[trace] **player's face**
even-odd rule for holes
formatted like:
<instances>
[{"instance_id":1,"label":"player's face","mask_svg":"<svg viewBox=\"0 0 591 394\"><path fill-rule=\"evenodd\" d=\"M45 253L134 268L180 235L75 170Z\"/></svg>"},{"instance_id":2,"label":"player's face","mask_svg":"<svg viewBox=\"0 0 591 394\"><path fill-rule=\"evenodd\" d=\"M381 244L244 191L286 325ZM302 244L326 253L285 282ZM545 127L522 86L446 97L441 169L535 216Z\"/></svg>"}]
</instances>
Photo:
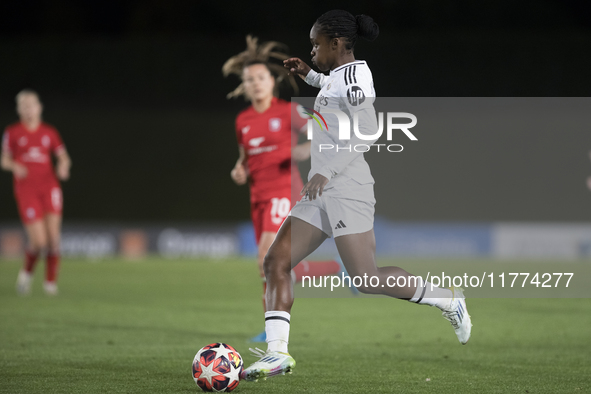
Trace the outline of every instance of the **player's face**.
<instances>
[{"instance_id":1,"label":"player's face","mask_svg":"<svg viewBox=\"0 0 591 394\"><path fill-rule=\"evenodd\" d=\"M42 105L38 98L35 94L24 94L18 98L17 107L17 112L22 120L28 122L35 122L40 120L42 112Z\"/></svg>"},{"instance_id":2,"label":"player's face","mask_svg":"<svg viewBox=\"0 0 591 394\"><path fill-rule=\"evenodd\" d=\"M273 95L273 90L275 85L275 81L268 68L262 64L254 64L243 69L243 83L247 97L252 101L259 101L264 100Z\"/></svg>"},{"instance_id":3,"label":"player's face","mask_svg":"<svg viewBox=\"0 0 591 394\"><path fill-rule=\"evenodd\" d=\"M331 43L328 37L319 33L316 25L314 25L310 32L310 40L312 44L312 49L311 53L312 59L312 63L321 71L327 71L331 69L332 64L334 64L334 56L336 52L331 46Z\"/></svg>"}]
</instances>

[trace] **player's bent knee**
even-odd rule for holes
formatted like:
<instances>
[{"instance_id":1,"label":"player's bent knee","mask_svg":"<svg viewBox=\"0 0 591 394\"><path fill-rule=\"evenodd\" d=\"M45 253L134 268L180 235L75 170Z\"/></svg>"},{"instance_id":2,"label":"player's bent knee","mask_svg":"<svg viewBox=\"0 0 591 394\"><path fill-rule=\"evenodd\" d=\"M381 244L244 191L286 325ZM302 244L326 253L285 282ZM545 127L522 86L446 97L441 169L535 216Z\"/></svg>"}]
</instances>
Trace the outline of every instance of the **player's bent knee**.
<instances>
[{"instance_id":1,"label":"player's bent knee","mask_svg":"<svg viewBox=\"0 0 591 394\"><path fill-rule=\"evenodd\" d=\"M267 253L264 259L263 264L263 268L266 278L275 275L279 275L287 273L290 276L291 266L289 259L285 259L275 253Z\"/></svg>"},{"instance_id":2,"label":"player's bent knee","mask_svg":"<svg viewBox=\"0 0 591 394\"><path fill-rule=\"evenodd\" d=\"M38 252L40 252L44 250L47 250L48 246L48 245L47 241L41 240L34 240L30 242L30 247L33 251Z\"/></svg>"},{"instance_id":3,"label":"player's bent knee","mask_svg":"<svg viewBox=\"0 0 591 394\"><path fill-rule=\"evenodd\" d=\"M274 271L277 271L278 265L277 260L270 255L271 254L266 254L263 260L263 270L265 274L266 277L270 276Z\"/></svg>"},{"instance_id":4,"label":"player's bent knee","mask_svg":"<svg viewBox=\"0 0 591 394\"><path fill-rule=\"evenodd\" d=\"M36 254L40 253L42 250L42 248L39 248L36 244L30 243L27 248L27 251L31 253Z\"/></svg>"}]
</instances>

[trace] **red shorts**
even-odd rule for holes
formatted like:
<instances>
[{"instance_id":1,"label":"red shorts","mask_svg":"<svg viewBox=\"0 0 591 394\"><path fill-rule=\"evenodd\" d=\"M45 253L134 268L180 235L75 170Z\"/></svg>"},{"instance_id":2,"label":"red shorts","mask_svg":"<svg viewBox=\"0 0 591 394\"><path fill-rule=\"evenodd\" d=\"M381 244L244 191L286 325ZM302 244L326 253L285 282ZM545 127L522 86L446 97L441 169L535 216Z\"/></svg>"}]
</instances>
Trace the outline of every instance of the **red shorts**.
<instances>
[{"instance_id":1,"label":"red shorts","mask_svg":"<svg viewBox=\"0 0 591 394\"><path fill-rule=\"evenodd\" d=\"M255 238L258 245L262 232L268 232L277 233L281 225L287 216L292 206L289 195L287 196L271 198L270 200L251 203L251 216L255 232Z\"/></svg>"},{"instance_id":2,"label":"red shorts","mask_svg":"<svg viewBox=\"0 0 591 394\"><path fill-rule=\"evenodd\" d=\"M60 186L52 184L32 189L30 188L15 190L15 196L20 216L23 223L28 224L38 220L43 219L46 214L51 213L61 215L63 206L62 192Z\"/></svg>"}]
</instances>

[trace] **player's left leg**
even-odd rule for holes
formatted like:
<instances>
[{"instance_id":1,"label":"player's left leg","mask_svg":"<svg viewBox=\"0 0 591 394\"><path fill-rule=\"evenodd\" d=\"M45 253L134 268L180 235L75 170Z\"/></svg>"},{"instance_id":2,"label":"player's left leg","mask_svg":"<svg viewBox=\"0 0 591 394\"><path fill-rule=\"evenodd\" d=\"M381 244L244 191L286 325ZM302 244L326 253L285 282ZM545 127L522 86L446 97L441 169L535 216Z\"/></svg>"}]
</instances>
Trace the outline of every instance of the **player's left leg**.
<instances>
[{"instance_id":1,"label":"player's left leg","mask_svg":"<svg viewBox=\"0 0 591 394\"><path fill-rule=\"evenodd\" d=\"M450 321L460 342L464 344L469 340L471 328L471 319L467 312L465 301L462 290L457 288L447 289L435 287L427 282L421 286L416 277L401 268L393 266L377 267L375 257L376 246L373 229L363 233L350 234L336 237L335 242L340 255L351 277L362 278L361 285L357 287L360 292L368 294L381 294L396 298L408 300L412 302L438 307L442 311L445 318Z\"/></svg>"},{"instance_id":2,"label":"player's left leg","mask_svg":"<svg viewBox=\"0 0 591 394\"><path fill-rule=\"evenodd\" d=\"M60 262L61 222L62 224L62 218L61 214L50 213L45 216L44 221L48 242L48 249L46 261L46 275L44 285L45 292L49 295L55 295L58 293L57 280Z\"/></svg>"},{"instance_id":3,"label":"player's left leg","mask_svg":"<svg viewBox=\"0 0 591 394\"><path fill-rule=\"evenodd\" d=\"M49 295L56 295L58 291L57 286L57 278L60 261L60 253L61 231L63 201L61 188L57 185L52 185L44 191L42 201L43 206L45 230L47 234L48 244L48 251L46 259L46 275L44 285L45 292Z\"/></svg>"}]
</instances>

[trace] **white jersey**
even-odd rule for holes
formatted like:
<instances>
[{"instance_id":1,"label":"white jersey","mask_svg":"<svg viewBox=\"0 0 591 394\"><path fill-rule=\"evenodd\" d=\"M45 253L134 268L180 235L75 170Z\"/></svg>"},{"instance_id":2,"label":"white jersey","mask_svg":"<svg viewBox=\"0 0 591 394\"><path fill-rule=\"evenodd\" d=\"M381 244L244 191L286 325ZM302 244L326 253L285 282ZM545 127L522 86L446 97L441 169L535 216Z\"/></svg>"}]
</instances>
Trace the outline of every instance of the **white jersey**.
<instances>
[{"instance_id":1,"label":"white jersey","mask_svg":"<svg viewBox=\"0 0 591 394\"><path fill-rule=\"evenodd\" d=\"M367 150L366 146L373 144L378 139L372 136L376 134L378 128L376 116L373 104L375 97L372 74L365 61L356 60L330 71L329 75L320 74L312 70L308 74L305 79L308 84L321 89L315 101L314 110L320 113L326 122L328 128L321 122L322 127L314 121L311 148L311 168L308 179L317 173L326 177L329 181L324 190L332 189L347 198L349 188L343 184L351 179L362 185L369 185L374 183L369 166L364 158L363 152ZM339 139L339 118L330 110L339 110L349 118L350 134L350 139ZM354 114L358 120L358 132L366 138L361 139L354 133ZM355 199L373 199L373 188L370 186L372 196L348 197Z\"/></svg>"}]
</instances>

